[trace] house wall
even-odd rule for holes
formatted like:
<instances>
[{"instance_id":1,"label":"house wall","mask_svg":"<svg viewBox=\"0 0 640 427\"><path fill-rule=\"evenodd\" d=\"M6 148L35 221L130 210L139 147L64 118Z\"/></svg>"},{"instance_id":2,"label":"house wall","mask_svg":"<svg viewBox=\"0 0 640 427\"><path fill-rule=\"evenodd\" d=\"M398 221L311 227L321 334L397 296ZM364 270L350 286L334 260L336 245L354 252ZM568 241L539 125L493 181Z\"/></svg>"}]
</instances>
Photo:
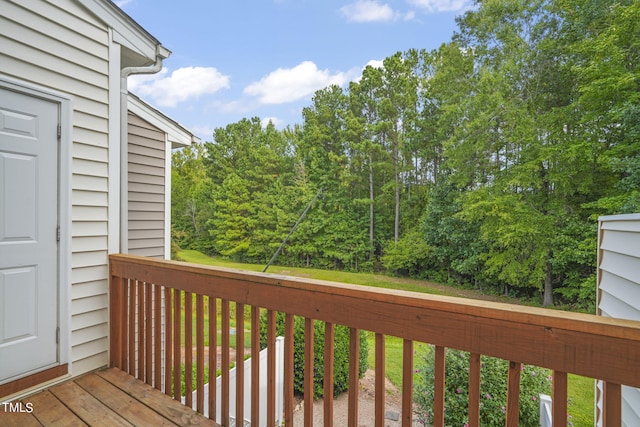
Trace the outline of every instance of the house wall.
<instances>
[{"instance_id":1,"label":"house wall","mask_svg":"<svg viewBox=\"0 0 640 427\"><path fill-rule=\"evenodd\" d=\"M129 254L161 258L165 258L165 180L166 134L162 131L134 114L128 113L128 120L128 160L128 250Z\"/></svg>"},{"instance_id":2,"label":"house wall","mask_svg":"<svg viewBox=\"0 0 640 427\"><path fill-rule=\"evenodd\" d=\"M63 135L61 144L71 144L62 151L70 153L70 159L62 159L62 164L70 164L71 171L62 169L61 174L70 174L71 187L71 206L60 208L70 210L71 230L62 223L63 238L69 238L71 247L70 265L61 265L62 270L69 269L68 283L62 283L71 299L68 309L70 316L70 372L75 375L106 365L108 361L108 307L108 280L107 235L109 231L108 214L108 165L109 143L108 135L109 63L110 36L108 28L75 2L68 0L44 1L0 0L0 72L20 81L61 92L72 97L72 135Z\"/></svg>"},{"instance_id":3,"label":"house wall","mask_svg":"<svg viewBox=\"0 0 640 427\"><path fill-rule=\"evenodd\" d=\"M597 314L608 317L636 320L640 320L640 277L638 273L640 269L640 214L628 215L607 216L599 218L597 290ZM635 426L640 425L640 390L623 386L623 424L627 426ZM603 425L600 417L601 399L599 398L601 391L601 384L597 385L596 417L597 425Z\"/></svg>"}]
</instances>

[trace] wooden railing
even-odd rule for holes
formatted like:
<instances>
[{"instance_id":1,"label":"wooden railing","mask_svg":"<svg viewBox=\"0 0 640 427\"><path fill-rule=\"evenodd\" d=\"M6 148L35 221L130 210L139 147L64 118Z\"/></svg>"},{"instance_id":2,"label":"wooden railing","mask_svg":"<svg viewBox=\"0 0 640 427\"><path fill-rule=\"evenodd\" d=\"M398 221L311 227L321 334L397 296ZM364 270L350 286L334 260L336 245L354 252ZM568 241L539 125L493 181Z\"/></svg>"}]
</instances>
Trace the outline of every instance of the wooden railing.
<instances>
[{"instance_id":1,"label":"wooden railing","mask_svg":"<svg viewBox=\"0 0 640 427\"><path fill-rule=\"evenodd\" d=\"M351 328L348 426L358 426L358 370L360 329L375 332L375 424L382 427L385 413L384 370L384 335L403 338L402 426L412 425L413 350L415 341L435 345L435 393L434 426L444 426L445 347L470 352L469 399L469 426L479 426L480 390L480 354L509 360L506 418L508 426L518 426L520 373L522 363L553 369L553 422L555 426L567 425L567 373L603 380L603 421L605 426L621 426L621 384L640 388L640 323L551 310L303 279L122 255L111 255L110 260L110 363L176 398L180 399L181 347L193 348L192 336L195 329L196 363L187 349L184 355L186 404L191 406L191 392L198 389L196 407L201 413L207 404L209 416L215 419L216 398L221 399L221 425L229 426L229 399L236 399L236 420L244 419L244 377L237 375L236 396L229 396L229 373L222 369L222 393L216 397L214 386L210 390L208 402L204 402L204 365L216 367L216 345L222 346L221 366L229 366L230 304L235 304L237 325L244 325L245 304L250 306L252 371L251 402L252 425L256 425L259 411L258 364L260 310L266 310L268 327L268 397L266 403L269 420L275 420L275 313L285 312L285 348L284 425L293 426L293 316L305 317L305 371L304 426L313 426L312 394L313 390L313 320L325 321L326 343L333 343L334 324ZM324 360L325 386L324 415L325 425L333 425L332 377L333 365L331 345L325 345ZM244 354L244 327L236 327L237 354ZM209 338L209 353L205 361L205 333ZM190 380L194 366L197 372L195 384ZM221 330L221 343L216 340L216 330ZM205 317L210 321L205 331Z\"/></svg>"}]
</instances>

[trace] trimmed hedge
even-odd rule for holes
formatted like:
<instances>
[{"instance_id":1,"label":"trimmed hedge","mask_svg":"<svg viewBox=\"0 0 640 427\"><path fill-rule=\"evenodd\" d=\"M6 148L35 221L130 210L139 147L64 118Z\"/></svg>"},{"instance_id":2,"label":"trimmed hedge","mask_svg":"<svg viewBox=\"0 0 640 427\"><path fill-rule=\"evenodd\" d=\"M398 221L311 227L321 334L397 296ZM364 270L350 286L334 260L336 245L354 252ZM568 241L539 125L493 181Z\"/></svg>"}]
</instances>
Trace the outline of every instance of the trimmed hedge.
<instances>
[{"instance_id":1,"label":"trimmed hedge","mask_svg":"<svg viewBox=\"0 0 640 427\"><path fill-rule=\"evenodd\" d=\"M480 406L480 425L491 427L503 427L506 421L506 402L508 361L481 355ZM446 348L445 365L445 425L468 425L468 405L469 353ZM548 369L522 364L520 383L519 426L528 427L539 427L539 393L551 394L551 374ZM430 346L425 348L418 360L415 381L414 398L417 416L422 425L431 425L433 419L434 381L434 351Z\"/></svg>"},{"instance_id":2,"label":"trimmed hedge","mask_svg":"<svg viewBox=\"0 0 640 427\"><path fill-rule=\"evenodd\" d=\"M347 326L336 325L334 343L334 397L348 389L349 377L349 342L350 330ZM294 321L294 392L301 396L304 392L304 318L295 316ZM323 397L324 389L324 366L323 362L325 322L314 321L314 400ZM365 331L360 331L359 375L361 378L368 367L368 345ZM261 349L266 348L267 334L267 314L264 310L261 314L260 331L260 341ZM276 336L284 336L285 328L285 313L276 313Z\"/></svg>"}]
</instances>

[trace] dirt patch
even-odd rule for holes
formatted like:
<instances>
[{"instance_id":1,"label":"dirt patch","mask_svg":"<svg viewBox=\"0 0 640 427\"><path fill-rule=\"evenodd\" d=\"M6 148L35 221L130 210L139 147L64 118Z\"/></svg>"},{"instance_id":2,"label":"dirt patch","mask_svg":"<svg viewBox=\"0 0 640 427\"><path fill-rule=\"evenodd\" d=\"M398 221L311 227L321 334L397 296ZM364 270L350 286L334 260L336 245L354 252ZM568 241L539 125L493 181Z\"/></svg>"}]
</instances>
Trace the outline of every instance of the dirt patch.
<instances>
[{"instance_id":1,"label":"dirt patch","mask_svg":"<svg viewBox=\"0 0 640 427\"><path fill-rule=\"evenodd\" d=\"M375 372L368 369L359 384L358 398L358 425L362 427L375 425ZM386 378L385 385L386 394L385 397L385 416L384 425L387 427L396 427L402 425L401 418L402 409L401 400L401 392ZM348 393L344 393L334 398L333 403L334 425L339 426L346 426L348 422ZM324 423L324 400L320 399L314 402L313 409L313 426L322 426ZM294 418L294 425L304 425L304 403L302 399L298 398L295 403ZM420 426L414 416L413 426Z\"/></svg>"}]
</instances>

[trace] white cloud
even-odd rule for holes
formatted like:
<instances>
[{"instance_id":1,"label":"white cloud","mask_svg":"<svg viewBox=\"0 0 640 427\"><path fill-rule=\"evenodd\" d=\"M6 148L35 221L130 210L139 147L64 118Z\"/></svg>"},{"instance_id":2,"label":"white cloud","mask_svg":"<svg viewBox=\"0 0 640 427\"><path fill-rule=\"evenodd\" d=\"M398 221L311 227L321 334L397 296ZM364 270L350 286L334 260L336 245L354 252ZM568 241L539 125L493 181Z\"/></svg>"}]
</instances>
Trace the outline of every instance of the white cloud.
<instances>
[{"instance_id":1,"label":"white cloud","mask_svg":"<svg viewBox=\"0 0 640 427\"><path fill-rule=\"evenodd\" d=\"M468 9L471 5L469 0L407 0L408 3L412 5L420 8L428 12L453 12L462 11Z\"/></svg>"},{"instance_id":2,"label":"white cloud","mask_svg":"<svg viewBox=\"0 0 640 427\"><path fill-rule=\"evenodd\" d=\"M203 140L205 141L210 140L213 134L214 130L214 128L208 125L196 125L190 128L190 129L194 134L198 136Z\"/></svg>"},{"instance_id":3,"label":"white cloud","mask_svg":"<svg viewBox=\"0 0 640 427\"><path fill-rule=\"evenodd\" d=\"M261 127L266 128L270 121L276 128L277 128L281 127L284 123L284 121L276 117L265 117L261 119Z\"/></svg>"},{"instance_id":4,"label":"white cloud","mask_svg":"<svg viewBox=\"0 0 640 427\"><path fill-rule=\"evenodd\" d=\"M409 11L403 16L403 20L406 21L410 21L415 19L415 15L416 16L414 11Z\"/></svg>"},{"instance_id":5,"label":"white cloud","mask_svg":"<svg viewBox=\"0 0 640 427\"><path fill-rule=\"evenodd\" d=\"M316 64L310 61L305 61L292 68L279 68L264 77L260 80L245 87L244 92L246 95L258 97L259 102L263 104L282 104L298 100L312 94L316 91L333 84L341 86L357 76L358 70L353 70L332 74L328 69L322 70L317 68Z\"/></svg>"},{"instance_id":6,"label":"white cloud","mask_svg":"<svg viewBox=\"0 0 640 427\"><path fill-rule=\"evenodd\" d=\"M381 4L373 0L359 0L355 2L348 4L340 8L340 12L346 17L348 21L355 22L365 22L390 21L394 19L396 15L391 7L387 4Z\"/></svg>"},{"instance_id":7,"label":"white cloud","mask_svg":"<svg viewBox=\"0 0 640 427\"><path fill-rule=\"evenodd\" d=\"M383 60L372 60L374 59L370 60L367 63L363 69L367 67L366 66L370 66L374 68L383 68Z\"/></svg>"},{"instance_id":8,"label":"white cloud","mask_svg":"<svg viewBox=\"0 0 640 427\"><path fill-rule=\"evenodd\" d=\"M165 67L160 73L152 75L134 75L129 78L129 89L140 96L151 99L160 107L174 107L178 104L206 94L213 94L222 89L230 87L229 77L222 74L215 68L209 67L182 67L170 73Z\"/></svg>"},{"instance_id":9,"label":"white cloud","mask_svg":"<svg viewBox=\"0 0 640 427\"><path fill-rule=\"evenodd\" d=\"M119 1L115 1L116 6L120 7L118 8L122 8L126 5L132 1L130 0L117 0Z\"/></svg>"}]
</instances>

